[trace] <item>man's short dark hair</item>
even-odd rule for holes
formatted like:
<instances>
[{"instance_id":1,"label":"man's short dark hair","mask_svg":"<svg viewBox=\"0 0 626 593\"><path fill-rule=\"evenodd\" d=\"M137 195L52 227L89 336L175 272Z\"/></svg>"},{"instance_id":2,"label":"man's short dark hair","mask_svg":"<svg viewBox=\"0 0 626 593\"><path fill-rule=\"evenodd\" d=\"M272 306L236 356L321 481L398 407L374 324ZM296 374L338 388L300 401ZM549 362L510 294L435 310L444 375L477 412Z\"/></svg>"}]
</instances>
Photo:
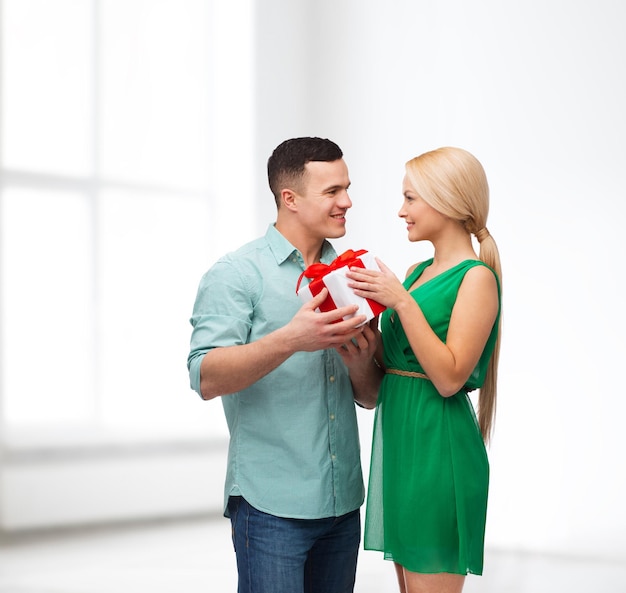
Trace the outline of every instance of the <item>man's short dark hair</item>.
<instances>
[{"instance_id":1,"label":"man's short dark hair","mask_svg":"<svg viewBox=\"0 0 626 593\"><path fill-rule=\"evenodd\" d=\"M298 186L304 174L306 163L313 161L333 162L342 158L343 153L339 146L330 140L316 137L302 137L286 140L275 148L267 163L268 179L271 190L275 198L277 206L280 207L281 195L281 190L290 186Z\"/></svg>"}]
</instances>

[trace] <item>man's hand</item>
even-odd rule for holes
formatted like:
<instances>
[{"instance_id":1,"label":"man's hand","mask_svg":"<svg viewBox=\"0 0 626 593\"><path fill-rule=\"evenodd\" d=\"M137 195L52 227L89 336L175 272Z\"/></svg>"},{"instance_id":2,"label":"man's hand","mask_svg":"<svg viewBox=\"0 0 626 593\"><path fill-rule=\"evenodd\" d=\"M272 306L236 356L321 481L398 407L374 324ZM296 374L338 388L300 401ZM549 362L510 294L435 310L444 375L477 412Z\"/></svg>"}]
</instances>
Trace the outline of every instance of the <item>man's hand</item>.
<instances>
[{"instance_id":1,"label":"man's hand","mask_svg":"<svg viewBox=\"0 0 626 593\"><path fill-rule=\"evenodd\" d=\"M314 351L342 345L361 335L366 319L365 315L354 315L358 309L357 305L342 307L329 312L319 312L315 311L324 301L328 295L328 288L324 289L310 301L304 304L288 324L283 328L285 336L294 352L299 351ZM342 318L349 315L355 316L345 320Z\"/></svg>"},{"instance_id":2,"label":"man's hand","mask_svg":"<svg viewBox=\"0 0 626 593\"><path fill-rule=\"evenodd\" d=\"M328 293L326 287L314 299L303 305L288 324L255 341L247 344L216 348L206 353L201 364L201 391L203 399L207 399L236 392L248 387L272 371L293 354L299 351L314 351L339 346L360 335L363 329L357 326L363 323L367 317L363 315L355 316L345 321L341 317L356 313L357 305L345 307L333 311L319 313L314 310L322 304Z\"/></svg>"},{"instance_id":3,"label":"man's hand","mask_svg":"<svg viewBox=\"0 0 626 593\"><path fill-rule=\"evenodd\" d=\"M362 327L361 333L351 340L336 348L348 368L352 372L356 372L365 367L371 364L378 348L380 337L380 333L377 327L378 321L377 317Z\"/></svg>"},{"instance_id":4,"label":"man's hand","mask_svg":"<svg viewBox=\"0 0 626 593\"><path fill-rule=\"evenodd\" d=\"M355 400L365 408L371 408L375 407L378 395L378 391L384 372L375 360L377 355L381 357L382 351L381 336L378 327L378 318L374 318L362 328L362 332L353 339L336 348L349 370L354 393Z\"/></svg>"}]
</instances>

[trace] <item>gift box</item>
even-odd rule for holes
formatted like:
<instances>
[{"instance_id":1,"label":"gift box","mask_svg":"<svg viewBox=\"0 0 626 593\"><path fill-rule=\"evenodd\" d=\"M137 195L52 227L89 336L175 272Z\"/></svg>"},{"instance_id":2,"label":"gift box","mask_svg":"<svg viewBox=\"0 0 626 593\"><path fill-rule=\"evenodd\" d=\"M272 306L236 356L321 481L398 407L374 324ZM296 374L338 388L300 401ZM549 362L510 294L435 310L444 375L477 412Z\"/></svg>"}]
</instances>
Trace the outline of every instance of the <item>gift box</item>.
<instances>
[{"instance_id":1,"label":"gift box","mask_svg":"<svg viewBox=\"0 0 626 593\"><path fill-rule=\"evenodd\" d=\"M357 315L366 315L365 323L380 314L386 307L372 300L357 296L348 285L349 279L345 276L350 267L359 267L368 269L379 270L374 257L365 250L354 251L349 249L329 264L317 263L310 266L301 274L296 287L296 292L303 302L308 302L326 287L330 293L317 310L326 312L341 307L356 304L360 307L353 315L344 316L344 320ZM301 286L301 282L305 277L310 280L309 284Z\"/></svg>"}]
</instances>

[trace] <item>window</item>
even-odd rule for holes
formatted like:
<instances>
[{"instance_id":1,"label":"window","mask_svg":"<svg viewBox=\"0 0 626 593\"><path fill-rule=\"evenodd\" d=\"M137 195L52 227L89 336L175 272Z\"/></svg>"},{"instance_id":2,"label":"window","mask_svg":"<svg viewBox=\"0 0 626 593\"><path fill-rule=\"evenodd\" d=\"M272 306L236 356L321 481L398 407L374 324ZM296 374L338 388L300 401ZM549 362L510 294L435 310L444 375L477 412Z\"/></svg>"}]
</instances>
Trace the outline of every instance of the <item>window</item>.
<instances>
[{"instance_id":1,"label":"window","mask_svg":"<svg viewBox=\"0 0 626 593\"><path fill-rule=\"evenodd\" d=\"M228 224L221 220L218 233L214 214L222 171L215 146L220 140L215 107L226 102L220 90L225 65L215 66L216 45L228 29L228 0L4 0L0 3L2 30L0 106L0 395L2 425L7 434L94 434L102 431L151 435L226 435L223 417L215 402L203 402L191 392L185 365L191 327L188 322L198 281L221 249L216 239ZM229 55L237 67L248 60L241 10L237 16L239 52ZM245 126L250 123L247 114L220 114ZM238 163L246 191L246 150ZM227 19L218 28L214 19ZM238 137L245 149L246 136ZM227 85L232 93L242 89Z\"/></svg>"}]
</instances>

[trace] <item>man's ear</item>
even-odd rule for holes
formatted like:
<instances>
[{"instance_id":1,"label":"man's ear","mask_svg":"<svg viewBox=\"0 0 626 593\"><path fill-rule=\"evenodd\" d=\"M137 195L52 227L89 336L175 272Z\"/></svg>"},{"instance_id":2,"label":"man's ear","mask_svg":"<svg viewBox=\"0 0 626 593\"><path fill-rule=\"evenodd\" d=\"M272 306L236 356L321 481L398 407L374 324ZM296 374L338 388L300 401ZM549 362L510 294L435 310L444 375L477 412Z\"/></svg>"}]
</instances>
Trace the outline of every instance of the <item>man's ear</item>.
<instances>
[{"instance_id":1,"label":"man's ear","mask_svg":"<svg viewBox=\"0 0 626 593\"><path fill-rule=\"evenodd\" d=\"M296 195L294 191L290 189L282 189L281 192L281 200L284 206L288 209L294 211L297 209L296 200Z\"/></svg>"}]
</instances>

